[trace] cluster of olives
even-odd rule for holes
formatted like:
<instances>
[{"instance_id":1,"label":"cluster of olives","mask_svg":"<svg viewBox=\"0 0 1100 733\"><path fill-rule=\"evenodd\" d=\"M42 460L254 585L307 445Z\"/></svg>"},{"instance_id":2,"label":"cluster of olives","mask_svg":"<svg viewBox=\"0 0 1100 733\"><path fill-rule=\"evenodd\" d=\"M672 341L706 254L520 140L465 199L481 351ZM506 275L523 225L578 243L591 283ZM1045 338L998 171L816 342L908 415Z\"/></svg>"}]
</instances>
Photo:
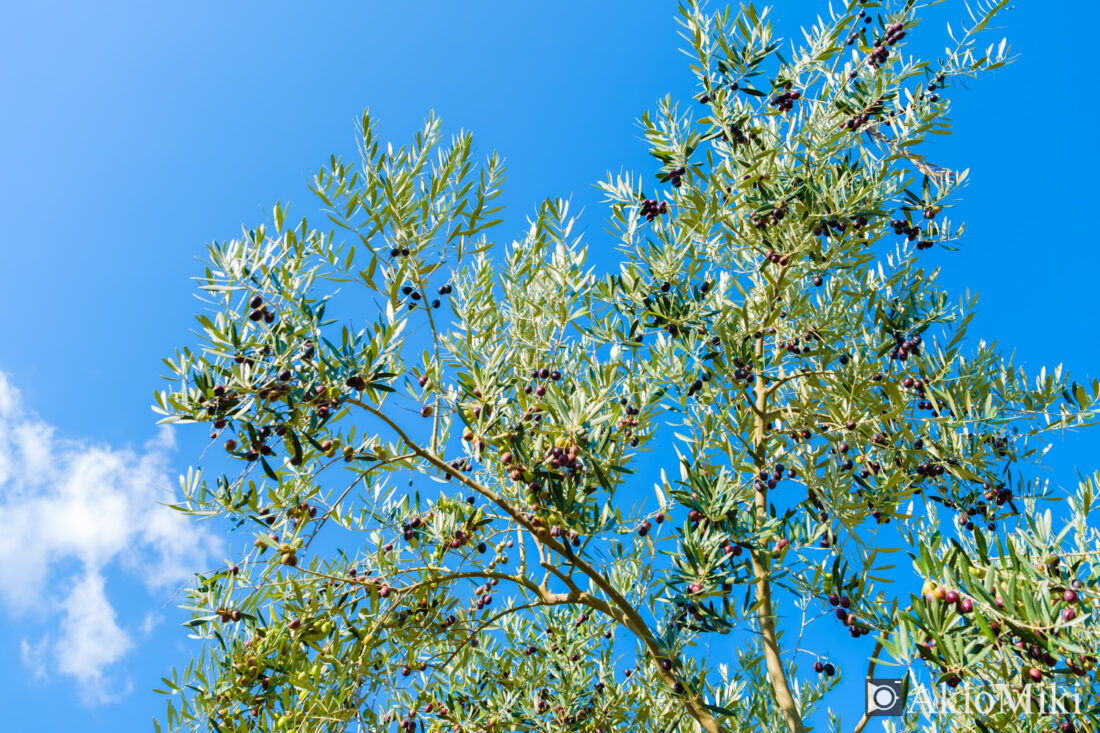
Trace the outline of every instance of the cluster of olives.
<instances>
[{"instance_id":1,"label":"cluster of olives","mask_svg":"<svg viewBox=\"0 0 1100 733\"><path fill-rule=\"evenodd\" d=\"M778 223L784 218L787 212L786 205L782 204L773 209L770 214L755 214L750 219L751 224L758 229L766 229L772 223ZM769 254L768 260L772 259L773 252Z\"/></svg>"},{"instance_id":2,"label":"cluster of olives","mask_svg":"<svg viewBox=\"0 0 1100 733\"><path fill-rule=\"evenodd\" d=\"M647 221L652 222L656 217L667 213L667 202L648 199L643 199L640 212L644 216Z\"/></svg>"},{"instance_id":3,"label":"cluster of olives","mask_svg":"<svg viewBox=\"0 0 1100 733\"><path fill-rule=\"evenodd\" d=\"M302 399L303 404L314 405L316 417L323 423L331 414L332 410L340 406L341 402L339 395L331 394L329 388L323 385L315 385L311 391L307 389Z\"/></svg>"},{"instance_id":4,"label":"cluster of olives","mask_svg":"<svg viewBox=\"0 0 1100 733\"><path fill-rule=\"evenodd\" d=\"M993 501L998 506L1002 506L1013 499L1013 493L1011 489L1005 486L994 487L988 482L983 482L983 489L985 493L985 498L989 501Z\"/></svg>"},{"instance_id":5,"label":"cluster of olives","mask_svg":"<svg viewBox=\"0 0 1100 733\"><path fill-rule=\"evenodd\" d=\"M780 254L774 250L769 250L765 257L765 263L772 263L784 266L788 265L790 261L788 256Z\"/></svg>"},{"instance_id":6,"label":"cluster of olives","mask_svg":"<svg viewBox=\"0 0 1100 733\"><path fill-rule=\"evenodd\" d=\"M495 578L487 581L482 585L475 588L473 593L475 597L474 607L479 611L490 605L492 601L492 588L499 583L499 579ZM479 551L483 551L484 543L479 544Z\"/></svg>"},{"instance_id":7,"label":"cluster of olives","mask_svg":"<svg viewBox=\"0 0 1100 733\"><path fill-rule=\"evenodd\" d=\"M428 296L426 292L417 291L413 286L406 284L401 289L402 294L408 298L407 306L409 310L414 310L422 299L424 303L428 304ZM438 287L438 295L449 295L452 291L452 287L449 283ZM430 307L436 309L441 306L441 301L437 298L430 301Z\"/></svg>"},{"instance_id":8,"label":"cluster of olives","mask_svg":"<svg viewBox=\"0 0 1100 733\"><path fill-rule=\"evenodd\" d=\"M562 377L561 372L556 369L551 369L547 367L533 370L530 376L534 382L526 384L523 390L525 394L530 394L534 392L536 396L541 397L545 395L547 390L546 380L550 380L554 382L560 381Z\"/></svg>"},{"instance_id":9,"label":"cluster of olives","mask_svg":"<svg viewBox=\"0 0 1100 733\"><path fill-rule=\"evenodd\" d=\"M920 233L920 226L913 225L909 225L907 221L903 219L890 219L889 224L893 230L894 234L899 235L905 235L910 242L916 240Z\"/></svg>"},{"instance_id":10,"label":"cluster of olives","mask_svg":"<svg viewBox=\"0 0 1100 733\"><path fill-rule=\"evenodd\" d=\"M839 234L843 234L848 230L849 222L843 218L831 218L822 220L813 227L812 232L814 236L835 236Z\"/></svg>"},{"instance_id":11,"label":"cluster of olives","mask_svg":"<svg viewBox=\"0 0 1100 733\"><path fill-rule=\"evenodd\" d=\"M704 383L709 382L710 377L708 372L703 372L700 376L691 382L687 391L687 397L692 397L703 389Z\"/></svg>"},{"instance_id":12,"label":"cluster of olives","mask_svg":"<svg viewBox=\"0 0 1100 733\"><path fill-rule=\"evenodd\" d=\"M797 90L786 91L772 98L768 104L776 108L781 112L786 112L792 110L795 102L801 98L801 93Z\"/></svg>"},{"instance_id":13,"label":"cluster of olives","mask_svg":"<svg viewBox=\"0 0 1100 733\"><path fill-rule=\"evenodd\" d=\"M237 609L230 610L224 607L220 607L215 610L215 615L217 615L221 623L238 622L244 617L241 611Z\"/></svg>"},{"instance_id":14,"label":"cluster of olives","mask_svg":"<svg viewBox=\"0 0 1100 733\"><path fill-rule=\"evenodd\" d=\"M889 351L889 357L891 360L906 361L909 355L919 356L923 339L919 333L904 337L896 331L893 335L895 346Z\"/></svg>"},{"instance_id":15,"label":"cluster of olives","mask_svg":"<svg viewBox=\"0 0 1100 733\"><path fill-rule=\"evenodd\" d=\"M735 357L733 362L735 369L733 373L734 380L743 381L749 384L755 384L755 379L754 368L751 361L743 361L740 357Z\"/></svg>"},{"instance_id":16,"label":"cluster of olives","mask_svg":"<svg viewBox=\"0 0 1100 733\"><path fill-rule=\"evenodd\" d=\"M919 398L916 405L918 410L930 410L934 407L931 401L926 400L927 394L926 390L927 386L923 379L907 376L902 382L903 387L907 389L914 390L915 396ZM891 358L900 358L902 352L898 349L898 355L895 357L891 351ZM907 359L908 352L905 352Z\"/></svg>"},{"instance_id":17,"label":"cluster of olives","mask_svg":"<svg viewBox=\"0 0 1100 733\"><path fill-rule=\"evenodd\" d=\"M724 538L719 545L725 555L730 555L737 557L741 555L743 551L742 546L733 542L728 538Z\"/></svg>"},{"instance_id":18,"label":"cluster of olives","mask_svg":"<svg viewBox=\"0 0 1100 733\"><path fill-rule=\"evenodd\" d=\"M619 402L623 409L624 416L620 418L618 425L619 429L624 431L624 437L628 438L632 447L638 446L638 439L634 432L634 428L638 427L640 423L637 417L640 412L638 408L628 404L628 398L622 397Z\"/></svg>"},{"instance_id":19,"label":"cluster of olives","mask_svg":"<svg viewBox=\"0 0 1100 733\"><path fill-rule=\"evenodd\" d=\"M849 118L840 124L840 128L855 131L868 124L872 120L872 115L870 111L865 111Z\"/></svg>"},{"instance_id":20,"label":"cluster of olives","mask_svg":"<svg viewBox=\"0 0 1100 733\"><path fill-rule=\"evenodd\" d=\"M256 430L248 445L248 449L244 454L247 461L257 461L261 456L270 456L275 452L267 442L273 432L279 435L285 434L286 428L282 424L273 429L271 425L263 425ZM229 439L225 443L226 452L234 453L238 447L237 440Z\"/></svg>"},{"instance_id":21,"label":"cluster of olives","mask_svg":"<svg viewBox=\"0 0 1100 733\"><path fill-rule=\"evenodd\" d=\"M849 633L854 639L869 634L871 630L869 626L861 625L856 615L850 611L851 601L849 597L833 593L827 598L829 604L837 609L835 613L837 619L849 629Z\"/></svg>"},{"instance_id":22,"label":"cluster of olives","mask_svg":"<svg viewBox=\"0 0 1100 733\"><path fill-rule=\"evenodd\" d=\"M788 478L793 479L797 477L797 471L793 468L785 468L782 463L776 463L774 467L770 472L766 470L762 470L754 477L754 488L758 491L763 491L777 488L778 483L784 478L784 474Z\"/></svg>"},{"instance_id":23,"label":"cluster of olives","mask_svg":"<svg viewBox=\"0 0 1100 733\"><path fill-rule=\"evenodd\" d=\"M890 54L889 47L894 45L901 40L907 35L903 23L899 22L887 27L885 34L874 42L874 47L868 54L864 62L871 68L876 68L888 59Z\"/></svg>"},{"instance_id":24,"label":"cluster of olives","mask_svg":"<svg viewBox=\"0 0 1100 733\"><path fill-rule=\"evenodd\" d=\"M750 140L756 140L756 135L752 131L746 134L739 123L733 123L728 126L727 130L723 132L723 139L728 143L744 144Z\"/></svg>"},{"instance_id":25,"label":"cluster of olives","mask_svg":"<svg viewBox=\"0 0 1100 733\"><path fill-rule=\"evenodd\" d=\"M403 538L407 541L412 540L416 535L418 530L427 526L434 518L434 512L429 512L423 516L418 515L403 523L402 530Z\"/></svg>"},{"instance_id":26,"label":"cluster of olives","mask_svg":"<svg viewBox=\"0 0 1100 733\"><path fill-rule=\"evenodd\" d=\"M937 85L943 86L945 78L945 74L941 72L937 74L933 82L929 82L926 86L926 89L920 93L919 98L924 99L927 93L930 102L934 103L938 102L939 98L937 94L933 93L938 89Z\"/></svg>"},{"instance_id":27,"label":"cluster of olives","mask_svg":"<svg viewBox=\"0 0 1100 733\"><path fill-rule=\"evenodd\" d=\"M637 530L637 534L643 537L651 530L654 522L659 525L663 523L666 518L664 512L658 512L654 517L652 523L647 519L640 524Z\"/></svg>"},{"instance_id":28,"label":"cluster of olives","mask_svg":"<svg viewBox=\"0 0 1100 733\"><path fill-rule=\"evenodd\" d=\"M306 502L301 502L286 509L286 517L291 520L291 527L295 529L298 525L316 517L317 513L317 507Z\"/></svg>"},{"instance_id":29,"label":"cluster of olives","mask_svg":"<svg viewBox=\"0 0 1100 733\"><path fill-rule=\"evenodd\" d=\"M846 45L854 45L859 37L858 25L854 25L851 33L846 40ZM864 23L869 24L872 22L872 18L868 16L865 9L859 9L858 18L862 19Z\"/></svg>"},{"instance_id":30,"label":"cluster of olives","mask_svg":"<svg viewBox=\"0 0 1100 733\"><path fill-rule=\"evenodd\" d=\"M250 309L249 315L249 319L254 322L262 320L269 325L274 323L276 319L276 314L274 310L269 308L264 302L262 296L256 294L251 297L248 304Z\"/></svg>"},{"instance_id":31,"label":"cluster of olives","mask_svg":"<svg viewBox=\"0 0 1100 733\"><path fill-rule=\"evenodd\" d=\"M777 345L779 349L795 355L799 355L809 353L813 350L809 343L803 343L801 338L795 337L788 340L780 341ZM806 342L821 339L808 331L805 335Z\"/></svg>"}]
</instances>

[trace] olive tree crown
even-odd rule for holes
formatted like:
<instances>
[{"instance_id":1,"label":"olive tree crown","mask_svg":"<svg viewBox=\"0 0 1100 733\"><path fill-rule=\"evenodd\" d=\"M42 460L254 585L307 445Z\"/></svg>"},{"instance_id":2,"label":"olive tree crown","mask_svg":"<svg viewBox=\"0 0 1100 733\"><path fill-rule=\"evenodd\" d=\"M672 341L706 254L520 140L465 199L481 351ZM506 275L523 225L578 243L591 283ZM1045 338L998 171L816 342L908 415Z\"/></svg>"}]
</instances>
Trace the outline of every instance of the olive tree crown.
<instances>
[{"instance_id":1,"label":"olive tree crown","mask_svg":"<svg viewBox=\"0 0 1100 733\"><path fill-rule=\"evenodd\" d=\"M866 653L871 675L888 663L912 669L908 684L941 692L959 684L1075 680L1085 712L1100 704L1091 673L1100 633L1090 610L1097 588L1094 477L1061 494L1028 473L1059 431L1092 422L1100 385L1071 383L1059 370L1029 376L991 345L964 339L975 301L951 299L921 260L925 249L953 247L964 230L948 216L968 173L935 166L921 154L929 135L949 133L950 94L960 81L1011 61L1005 40L988 46L980 37L1008 0L976 6L938 59L914 58L911 43L929 35L917 0L855 3L819 19L786 48L754 6L714 12L687 0L678 13L698 92L691 100L662 99L641 121L657 177L621 174L602 181L617 256L610 274L599 274L565 201L542 202L521 239L497 247L504 168L497 154L476 162L470 133L445 137L433 116L405 148L384 144L365 113L355 163L333 157L313 181L330 231L291 222L278 204L268 224L208 248L197 344L166 360L173 386L155 397L164 422L208 424L232 467L211 479L189 470L177 508L198 518L222 517L253 543L224 567L200 573L185 604L203 652L164 682L171 730L432 731L804 731L812 717L838 730L862 730L869 718L842 723L824 707L843 676L814 642L841 631ZM954 730L1043 730L1075 724L1032 707L1009 714L953 716ZM913 730L934 723L912 712L888 727ZM707 653L722 634L733 655Z\"/></svg>"}]
</instances>

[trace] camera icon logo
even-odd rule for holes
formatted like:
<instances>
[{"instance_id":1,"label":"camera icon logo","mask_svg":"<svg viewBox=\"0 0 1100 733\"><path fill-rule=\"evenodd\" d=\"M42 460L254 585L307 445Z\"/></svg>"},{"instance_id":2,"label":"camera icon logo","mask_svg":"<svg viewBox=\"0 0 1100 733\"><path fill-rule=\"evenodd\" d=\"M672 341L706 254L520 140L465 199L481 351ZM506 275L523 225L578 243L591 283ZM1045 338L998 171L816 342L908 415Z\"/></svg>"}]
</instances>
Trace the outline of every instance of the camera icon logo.
<instances>
[{"instance_id":1,"label":"camera icon logo","mask_svg":"<svg viewBox=\"0 0 1100 733\"><path fill-rule=\"evenodd\" d=\"M866 678L866 713L871 716L885 716L892 717L901 716L904 711L907 691L904 679L886 679Z\"/></svg>"}]
</instances>

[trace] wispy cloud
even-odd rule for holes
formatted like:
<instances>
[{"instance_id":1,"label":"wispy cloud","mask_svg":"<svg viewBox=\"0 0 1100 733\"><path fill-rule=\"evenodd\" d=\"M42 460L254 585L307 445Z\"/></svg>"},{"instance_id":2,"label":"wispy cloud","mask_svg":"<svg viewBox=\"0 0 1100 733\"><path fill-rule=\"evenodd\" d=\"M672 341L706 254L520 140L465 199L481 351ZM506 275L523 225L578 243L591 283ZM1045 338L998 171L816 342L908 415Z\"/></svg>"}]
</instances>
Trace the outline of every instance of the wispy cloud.
<instances>
[{"instance_id":1,"label":"wispy cloud","mask_svg":"<svg viewBox=\"0 0 1100 733\"><path fill-rule=\"evenodd\" d=\"M139 576L150 591L162 597L166 590L184 581L217 550L217 539L185 517L157 502L172 501L174 484L168 473L168 458L174 446L171 430L166 427L140 449L117 448L86 441L58 440L54 428L24 409L18 389L0 372L0 515L5 516L5 531L0 534L0 603L17 618L33 610L57 626L38 640L22 640L22 660L37 677L57 672L77 680L86 703L101 703L116 699L130 688L118 664L134 646L132 634L149 633L149 619L133 630L121 627L110 597L107 569L116 569Z\"/></svg>"},{"instance_id":2,"label":"wispy cloud","mask_svg":"<svg viewBox=\"0 0 1100 733\"><path fill-rule=\"evenodd\" d=\"M115 612L106 595L103 577L92 570L78 580L61 604L63 615L57 642L51 649L53 661L59 672L73 677L78 681L85 702L95 704L113 701L130 691L130 683L117 673L113 675L108 672L134 646L128 634L118 625Z\"/></svg>"}]
</instances>

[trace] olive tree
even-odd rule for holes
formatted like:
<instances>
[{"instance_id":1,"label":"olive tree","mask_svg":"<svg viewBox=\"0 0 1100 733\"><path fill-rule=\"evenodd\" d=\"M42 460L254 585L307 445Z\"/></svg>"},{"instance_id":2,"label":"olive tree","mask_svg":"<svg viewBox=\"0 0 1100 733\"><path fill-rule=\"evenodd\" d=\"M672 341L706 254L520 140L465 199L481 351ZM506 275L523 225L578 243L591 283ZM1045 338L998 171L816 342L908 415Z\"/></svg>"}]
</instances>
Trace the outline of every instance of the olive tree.
<instances>
[{"instance_id":1,"label":"olive tree","mask_svg":"<svg viewBox=\"0 0 1100 733\"><path fill-rule=\"evenodd\" d=\"M470 134L445 137L433 116L405 148L382 143L368 114L362 117L359 161L329 160L312 185L332 226L317 230L275 206L270 222L208 249L197 344L166 360L173 385L155 398L164 422L207 424L222 457L182 478L179 509L198 518L221 517L247 536L241 555L198 575L186 602L203 652L165 682L171 730L684 731L804 731L811 719L838 729L862 731L869 718L843 723L825 708L842 675L814 642L840 630L865 652L871 675L899 664L912 688L943 696L957 686L1073 679L1087 728L1097 721L1092 655L1100 634L1090 610L1096 591L1095 478L1064 494L1034 479L1033 467L1058 432L1092 422L1100 385L1071 383L1059 370L1029 376L991 345L964 337L975 302L951 298L921 259L928 248L953 248L964 227L948 218L967 173L930 164L922 147L931 135L949 133L950 95L961 81L1009 62L1005 41L986 46L982 33L1008 0L976 7L939 58L919 58L910 43L943 41L920 23L925 5L908 0L833 8L784 48L764 12L681 5L679 21L698 86L693 100L664 99L641 120L656 176L617 175L602 182L615 254L610 274L598 271L564 201L542 202L517 241L500 244L501 158L475 159ZM955 730L1069 730L1050 700L1004 713L953 716ZM937 722L912 710L888 727L911 730ZM706 653L721 640L730 655Z\"/></svg>"}]
</instances>

